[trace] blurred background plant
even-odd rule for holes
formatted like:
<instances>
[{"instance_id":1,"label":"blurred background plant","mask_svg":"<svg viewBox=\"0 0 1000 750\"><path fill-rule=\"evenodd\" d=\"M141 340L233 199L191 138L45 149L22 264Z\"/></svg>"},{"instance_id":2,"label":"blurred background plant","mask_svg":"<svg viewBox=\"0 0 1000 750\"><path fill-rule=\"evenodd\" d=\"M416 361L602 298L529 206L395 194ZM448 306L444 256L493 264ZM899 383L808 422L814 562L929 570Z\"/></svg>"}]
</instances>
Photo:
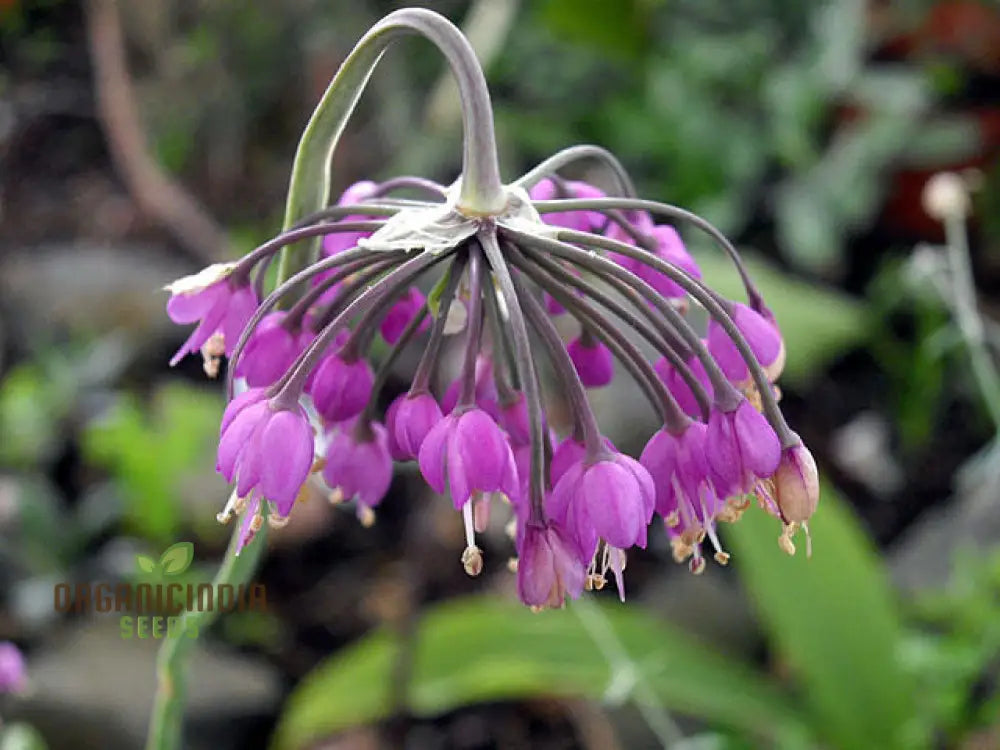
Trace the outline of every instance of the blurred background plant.
<instances>
[{"instance_id":1,"label":"blurred background plant","mask_svg":"<svg viewBox=\"0 0 1000 750\"><path fill-rule=\"evenodd\" d=\"M432 4L465 28L484 60L495 100L502 159L509 178L565 144L595 142L616 151L647 194L702 212L737 239L785 332L789 361L783 385L786 414L816 454L827 483L813 524L815 555L788 559L777 548L778 529L754 513L728 532L734 563L695 579L673 565L663 536L630 563L630 607L603 596L563 612L534 615L514 606L502 533L486 539L487 573L468 581L453 553L462 529L402 471L372 530L316 496L274 536L258 578L268 589L269 612L228 614L198 640L189 683L187 748L401 747L984 748L999 746L1000 470L991 395L969 365L970 343L994 363L1000 343L1000 12L992 2L967 0L756 0L491 0ZM157 288L208 260L247 250L277 227L298 130L339 62L368 25L399 4L388 2L165 0L149 3L1 0L0 21L0 634L25 648L30 678L27 692L0 699L1 747L137 747L152 699L155 642L122 638L112 616L56 613L51 602L54 582L133 580L136 553L157 555L179 538L196 543L192 580L206 580L224 549L226 533L214 520L227 490L212 468L222 394L191 362L169 372L165 363L182 334L167 325ZM406 42L377 71L335 163L335 190L363 177L411 172L449 181L459 160L456 94L429 46ZM966 228L974 287L955 272L956 237L920 201L928 178L944 170L961 173L973 207ZM595 398L612 439L637 445L653 426L623 379ZM695 243L699 263L732 296L738 290L723 261ZM955 323L962 299L982 322L981 343Z\"/></svg>"}]
</instances>

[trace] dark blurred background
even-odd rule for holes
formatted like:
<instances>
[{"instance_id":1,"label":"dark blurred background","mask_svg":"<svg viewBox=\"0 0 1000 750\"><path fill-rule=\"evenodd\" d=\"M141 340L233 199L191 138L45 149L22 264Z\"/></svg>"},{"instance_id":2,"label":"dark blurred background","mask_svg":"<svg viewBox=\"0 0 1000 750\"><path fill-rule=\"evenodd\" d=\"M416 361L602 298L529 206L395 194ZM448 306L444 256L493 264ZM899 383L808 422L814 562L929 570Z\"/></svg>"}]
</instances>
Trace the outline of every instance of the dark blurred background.
<instances>
[{"instance_id":1,"label":"dark blurred background","mask_svg":"<svg viewBox=\"0 0 1000 750\"><path fill-rule=\"evenodd\" d=\"M511 548L501 530L485 539L485 575L468 580L457 560L463 545L459 518L403 468L371 529L318 496L297 509L288 527L272 535L258 580L267 586L269 611L228 614L199 639L191 662L186 748L756 748L1000 748L1000 471L994 391L968 367L971 347L995 367L1000 336L1000 10L994 2L963 0L483 0L426 3L464 28L482 58L493 95L504 175L510 180L558 148L590 141L616 152L647 196L702 212L738 242L782 327L789 355L782 396L785 413L817 457L825 483L810 558L780 553L775 522L754 511L723 534L734 560L696 577L671 561L665 534L629 562L627 605L606 590L563 612L532 614L514 604ZM52 609L54 583L134 580L136 553L154 554L181 538L196 545L190 581L209 580L225 548L228 530L215 522L228 490L212 468L223 395L192 357L172 371L166 361L186 334L166 320L162 285L210 262L245 252L278 230L297 137L333 72L368 26L401 3L367 1L231 0L0 0L0 638L15 641L27 654L30 685L22 695L0 697L0 748L141 748L153 693L155 640L122 639L115 614L63 615ZM426 42L406 39L385 55L333 161L335 194L356 180L409 173L451 182L461 159L457 94L437 52ZM972 200L967 230L975 290L950 273L943 226L921 201L927 179L940 171L958 172ZM655 424L624 376L594 398L605 431L622 447L639 450ZM711 245L685 234L709 281L736 296L735 277ZM978 305L983 336L955 323L956 297Z\"/></svg>"}]
</instances>

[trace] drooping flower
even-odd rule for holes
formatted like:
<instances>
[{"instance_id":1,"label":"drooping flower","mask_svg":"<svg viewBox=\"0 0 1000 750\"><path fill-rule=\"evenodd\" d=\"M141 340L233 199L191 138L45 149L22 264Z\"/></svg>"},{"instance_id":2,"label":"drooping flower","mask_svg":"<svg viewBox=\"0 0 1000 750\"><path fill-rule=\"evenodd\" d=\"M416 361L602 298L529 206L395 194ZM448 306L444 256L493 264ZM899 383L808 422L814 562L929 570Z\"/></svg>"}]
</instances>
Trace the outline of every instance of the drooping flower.
<instances>
[{"instance_id":1,"label":"drooping flower","mask_svg":"<svg viewBox=\"0 0 1000 750\"><path fill-rule=\"evenodd\" d=\"M590 560L600 537L610 545L619 548L646 545L646 531L655 509L655 488L652 479L646 469L634 459L621 453L616 453L588 465L586 460L574 464L562 476L554 487L549 508L555 521L562 520L574 535L581 560Z\"/></svg>"},{"instance_id":2,"label":"drooping flower","mask_svg":"<svg viewBox=\"0 0 1000 750\"><path fill-rule=\"evenodd\" d=\"M212 340L218 342L211 346L209 354L214 357L231 354L242 331L251 317L257 305L257 299L252 287L244 280L234 280L235 264L215 264L194 275L177 280L166 287L172 296L167 304L167 314L173 322L181 324L198 323L196 328L170 361L171 366L176 365L186 354L198 352Z\"/></svg>"},{"instance_id":3,"label":"drooping flower","mask_svg":"<svg viewBox=\"0 0 1000 750\"><path fill-rule=\"evenodd\" d=\"M561 528L556 524L551 522L541 527L529 524L525 527L518 548L517 584L519 597L526 605L537 607L561 607L567 597L577 599L582 593L586 576L585 564L581 563Z\"/></svg>"},{"instance_id":4,"label":"drooping flower","mask_svg":"<svg viewBox=\"0 0 1000 750\"><path fill-rule=\"evenodd\" d=\"M584 386L594 388L606 386L613 380L614 374L613 356L608 348L601 342L581 336L571 341L567 348L569 355Z\"/></svg>"},{"instance_id":5,"label":"drooping flower","mask_svg":"<svg viewBox=\"0 0 1000 750\"><path fill-rule=\"evenodd\" d=\"M344 421L360 414L370 398L374 381L374 375L370 365L365 359L346 360L337 353L325 358L316 369L309 386L309 393L318 412L327 422L334 423Z\"/></svg>"},{"instance_id":6,"label":"drooping flower","mask_svg":"<svg viewBox=\"0 0 1000 750\"><path fill-rule=\"evenodd\" d=\"M251 335L235 369L236 376L244 378L248 386L255 388L264 387L275 383L289 367L307 343L305 337L290 330L284 324L287 314L282 310L264 316Z\"/></svg>"},{"instance_id":7,"label":"drooping flower","mask_svg":"<svg viewBox=\"0 0 1000 750\"><path fill-rule=\"evenodd\" d=\"M782 339L775 326L751 308L741 303L730 303L732 320L745 338L759 363L765 368L775 364L783 351ZM718 322L711 320L708 329L708 348L716 361L729 380L736 384L749 380L749 371L746 363L733 342Z\"/></svg>"},{"instance_id":8,"label":"drooping flower","mask_svg":"<svg viewBox=\"0 0 1000 750\"><path fill-rule=\"evenodd\" d=\"M333 430L328 443L323 477L328 486L341 492L345 500L355 500L361 505L369 509L377 506L388 492L392 478L392 458L389 451L386 428L377 422L361 426L353 425L339 426Z\"/></svg>"},{"instance_id":9,"label":"drooping flower","mask_svg":"<svg viewBox=\"0 0 1000 750\"><path fill-rule=\"evenodd\" d=\"M757 479L769 477L775 472L781 459L781 447L779 439L765 417L745 399L741 399L738 407L730 412L713 410L708 423L706 439L706 451L710 464L716 489L723 497L751 492Z\"/></svg>"},{"instance_id":10,"label":"drooping flower","mask_svg":"<svg viewBox=\"0 0 1000 750\"><path fill-rule=\"evenodd\" d=\"M217 461L217 470L230 482L236 482L238 497L246 497L255 490L272 502L278 517L287 516L308 474L313 461L314 443L313 431L304 410L299 407L291 409L281 407L268 398L262 389L253 389L244 394L244 398L232 401L224 416Z\"/></svg>"},{"instance_id":11,"label":"drooping flower","mask_svg":"<svg viewBox=\"0 0 1000 750\"><path fill-rule=\"evenodd\" d=\"M513 453L500 428L488 414L479 408L470 408L459 414L453 412L443 419L429 432L421 445L418 458L421 471L425 479L434 490L442 494L445 490L446 480L455 507L460 510L473 493L501 492L514 501L518 496L518 478Z\"/></svg>"},{"instance_id":12,"label":"drooping flower","mask_svg":"<svg viewBox=\"0 0 1000 750\"><path fill-rule=\"evenodd\" d=\"M401 456L406 459L417 459L422 444L429 433L443 418L442 410L433 397L424 391L402 397L393 416L393 433Z\"/></svg>"},{"instance_id":13,"label":"drooping flower","mask_svg":"<svg viewBox=\"0 0 1000 750\"><path fill-rule=\"evenodd\" d=\"M806 523L815 511L819 500L819 482L816 464L809 450L800 443L782 451L781 459L777 469L772 476L772 481L774 493L773 497L785 521L793 523Z\"/></svg>"}]
</instances>

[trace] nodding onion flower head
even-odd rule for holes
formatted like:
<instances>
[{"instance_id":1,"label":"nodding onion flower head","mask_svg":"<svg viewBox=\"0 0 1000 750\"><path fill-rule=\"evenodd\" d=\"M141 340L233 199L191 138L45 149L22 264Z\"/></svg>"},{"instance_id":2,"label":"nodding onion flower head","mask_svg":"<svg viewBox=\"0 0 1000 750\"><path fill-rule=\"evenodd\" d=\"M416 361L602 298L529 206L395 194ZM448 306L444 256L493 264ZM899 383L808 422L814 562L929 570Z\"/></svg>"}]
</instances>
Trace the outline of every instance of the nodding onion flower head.
<instances>
[{"instance_id":1,"label":"nodding onion flower head","mask_svg":"<svg viewBox=\"0 0 1000 750\"><path fill-rule=\"evenodd\" d=\"M699 573L706 566L702 546L711 543L718 563L730 559L718 540L717 525L737 521L753 499L781 525L781 548L793 553L792 536L806 527L819 499L815 461L782 417L774 385L786 357L780 329L732 244L707 222L671 205L637 199L629 175L611 154L597 146L577 146L559 152L507 185L500 180L488 91L471 47L451 23L428 9L405 9L389 15L358 43L367 53L349 55L300 141L284 230L234 263L215 265L169 286L168 314L177 323L197 325L173 360L201 351L211 376L226 356L229 400L222 422L216 468L236 487L219 520L240 516L237 543L248 545L265 522L280 527L306 492L324 492L337 503L352 503L366 524L388 497L394 462L415 461L430 488L448 494L466 529L462 565L475 576L486 559L476 540L495 508L512 515L518 594L531 607L553 607L605 584L609 569L623 598L627 550L645 546L654 515L670 541L675 559ZM326 164L352 111L336 103L356 102L383 47L406 35L385 30L417 32L446 50L463 95L462 173L450 186L412 176L354 183L331 204ZM587 389L609 385L640 392L663 422L637 459L617 449L603 435ZM713 290L684 243L690 230L702 231L732 260L745 286L746 300L726 300ZM407 393L385 394L385 384L415 361ZM600 185L565 178L589 161ZM558 394L565 407L549 410L539 379L552 374L544 394ZM687 314L696 305L707 313L707 325Z\"/></svg>"}]
</instances>

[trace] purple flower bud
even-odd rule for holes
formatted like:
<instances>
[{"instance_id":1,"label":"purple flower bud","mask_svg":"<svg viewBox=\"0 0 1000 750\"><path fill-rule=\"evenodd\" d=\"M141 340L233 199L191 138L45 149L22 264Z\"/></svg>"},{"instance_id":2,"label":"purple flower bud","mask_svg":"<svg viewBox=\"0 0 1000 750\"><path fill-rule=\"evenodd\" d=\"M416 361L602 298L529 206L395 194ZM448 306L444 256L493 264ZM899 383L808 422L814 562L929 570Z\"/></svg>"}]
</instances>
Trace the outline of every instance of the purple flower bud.
<instances>
[{"instance_id":1,"label":"purple flower bud","mask_svg":"<svg viewBox=\"0 0 1000 750\"><path fill-rule=\"evenodd\" d=\"M415 459L419 454L421 445L428 434L443 418L442 410L432 396L426 392L403 397L394 415L393 433L401 456L405 459Z\"/></svg>"},{"instance_id":2,"label":"purple flower bud","mask_svg":"<svg viewBox=\"0 0 1000 750\"><path fill-rule=\"evenodd\" d=\"M186 354L198 352L214 334L222 335L225 355L230 355L243 329L247 324L258 304L256 295L252 287L245 283L233 284L230 276L234 264L217 264L208 267L198 274L180 279L165 287L172 295L167 304L167 313L173 322L183 324L200 323L170 361L171 366L176 365Z\"/></svg>"},{"instance_id":3,"label":"purple flower bud","mask_svg":"<svg viewBox=\"0 0 1000 750\"><path fill-rule=\"evenodd\" d=\"M651 235L657 242L656 256L665 261L674 264L694 278L700 279L702 275L699 267L687 251L681 238L674 228L668 225L657 225L651 231ZM672 298L684 298L686 293L679 285L664 274L641 262L637 267L637 272L639 276L665 297Z\"/></svg>"},{"instance_id":4,"label":"purple flower bud","mask_svg":"<svg viewBox=\"0 0 1000 750\"><path fill-rule=\"evenodd\" d=\"M676 370L664 356L654 363L654 368L660 379L666 386L683 411L690 416L700 416L701 412L694 394L687 383L677 370ZM702 362L696 356L692 356L686 363L691 372L702 385L710 399L713 393L712 387Z\"/></svg>"},{"instance_id":5,"label":"purple flower bud","mask_svg":"<svg viewBox=\"0 0 1000 750\"><path fill-rule=\"evenodd\" d=\"M578 337L569 343L566 348L583 385L592 388L606 386L613 380L614 373L613 356L610 350L599 341L585 342L582 337Z\"/></svg>"},{"instance_id":6,"label":"purple flower bud","mask_svg":"<svg viewBox=\"0 0 1000 750\"><path fill-rule=\"evenodd\" d=\"M395 344L398 340L415 315L419 314L423 309L425 301L424 295L415 287L411 287L403 297L393 304L380 323L380 331L384 339L390 344ZM423 331L429 327L429 320L425 315L425 319L418 330Z\"/></svg>"},{"instance_id":7,"label":"purple flower bud","mask_svg":"<svg viewBox=\"0 0 1000 750\"><path fill-rule=\"evenodd\" d=\"M235 370L235 376L245 378L248 385L254 388L263 387L273 384L291 365L302 350L300 344L302 337L288 330L283 324L287 313L281 311L267 314L255 328L249 339Z\"/></svg>"},{"instance_id":8,"label":"purple flower bud","mask_svg":"<svg viewBox=\"0 0 1000 750\"><path fill-rule=\"evenodd\" d=\"M313 461L314 439L312 428L304 411L299 406L292 410L277 408L263 396L231 401L223 418L224 428L221 435L217 459L217 470L230 482L236 481L238 496L246 497L255 489L275 504L279 517L287 516L300 489L306 480ZM253 389L261 394L261 389Z\"/></svg>"},{"instance_id":9,"label":"purple flower bud","mask_svg":"<svg viewBox=\"0 0 1000 750\"><path fill-rule=\"evenodd\" d=\"M323 253L327 256L336 255L357 245L359 239L370 236L370 233L362 232L340 232L326 235L323 240ZM350 205L363 202L372 196L377 188L377 184L370 181L360 181L348 187L341 196L336 205L341 206ZM340 220L344 222L363 221L370 217L355 215L349 215Z\"/></svg>"},{"instance_id":10,"label":"purple flower bud","mask_svg":"<svg viewBox=\"0 0 1000 750\"><path fill-rule=\"evenodd\" d=\"M776 328L763 317L746 305L739 303L731 303L731 316L736 326L744 336L758 362L766 369L775 364L783 350L782 339ZM733 383L741 383L749 380L749 371L747 365L733 342L719 323L711 319L708 328L708 348L727 378Z\"/></svg>"},{"instance_id":11,"label":"purple flower bud","mask_svg":"<svg viewBox=\"0 0 1000 750\"><path fill-rule=\"evenodd\" d=\"M372 508L378 505L386 495L391 484L393 470L386 429L383 425L371 422L367 435L360 437L353 424L335 428L330 435L323 474L324 479L331 488L340 489L346 499L356 499L359 504Z\"/></svg>"},{"instance_id":12,"label":"purple flower bud","mask_svg":"<svg viewBox=\"0 0 1000 750\"><path fill-rule=\"evenodd\" d=\"M578 559L570 542L566 539L564 531L556 524L550 522L543 527L531 525L525 527L518 546L518 561L517 580L519 597L524 604L537 607L562 607L566 597L578 598L582 592L586 575L585 564Z\"/></svg>"},{"instance_id":13,"label":"purple flower bud","mask_svg":"<svg viewBox=\"0 0 1000 750\"><path fill-rule=\"evenodd\" d=\"M502 492L513 502L518 502L519 484L513 453L501 429L485 411L474 407L460 414L452 413L440 421L423 440L418 456L419 466L426 481L437 492L444 492L446 478L455 507L459 510L474 492Z\"/></svg>"},{"instance_id":14,"label":"purple flower bud","mask_svg":"<svg viewBox=\"0 0 1000 750\"><path fill-rule=\"evenodd\" d=\"M403 393L396 397L390 404L386 411L385 418L385 425L387 433L387 446L390 454L394 461L402 461L407 460L412 457L403 452L398 443L395 436L395 432L396 416L403 401L407 398L407 394Z\"/></svg>"},{"instance_id":15,"label":"purple flower bud","mask_svg":"<svg viewBox=\"0 0 1000 750\"><path fill-rule=\"evenodd\" d=\"M8 641L0 641L0 694L20 691L26 686L26 668L23 656L15 644Z\"/></svg>"},{"instance_id":16,"label":"purple flower bud","mask_svg":"<svg viewBox=\"0 0 1000 750\"><path fill-rule=\"evenodd\" d=\"M779 465L772 477L774 492L774 499L785 521L793 523L808 521L816 509L819 498L819 483L817 467L809 450L802 443L783 450Z\"/></svg>"},{"instance_id":17,"label":"purple flower bud","mask_svg":"<svg viewBox=\"0 0 1000 750\"><path fill-rule=\"evenodd\" d=\"M553 180L547 178L534 185L529 191L529 195L532 200L548 200L572 198L590 198L605 197L603 191L587 183L578 181L570 181L565 183L567 194L563 194ZM603 225L604 219L600 212L586 211L567 211L543 214L542 218L545 223L578 231L593 231Z\"/></svg>"},{"instance_id":18,"label":"purple flower bud","mask_svg":"<svg viewBox=\"0 0 1000 750\"><path fill-rule=\"evenodd\" d=\"M332 423L344 421L360 414L371 396L374 380L374 375L368 362L362 358L349 362L341 358L338 353L325 357L317 367L307 387L317 411L326 421Z\"/></svg>"},{"instance_id":19,"label":"purple flower bud","mask_svg":"<svg viewBox=\"0 0 1000 750\"><path fill-rule=\"evenodd\" d=\"M647 526L655 510L656 492L652 478L643 466L627 455L616 453L589 466L584 462L577 463L565 472L553 489L550 505L554 520L564 515L567 526L575 536L576 548L581 561L589 560L595 550L598 538L603 538L609 545L623 549L633 546L645 547Z\"/></svg>"},{"instance_id":20,"label":"purple flower bud","mask_svg":"<svg viewBox=\"0 0 1000 750\"><path fill-rule=\"evenodd\" d=\"M499 403L498 423L507 432L513 447L530 443L530 422L526 399L523 393L517 393L515 400L507 404Z\"/></svg>"},{"instance_id":21,"label":"purple flower bud","mask_svg":"<svg viewBox=\"0 0 1000 750\"><path fill-rule=\"evenodd\" d=\"M777 468L781 457L781 446L777 436L765 417L752 406L746 399L742 399L738 407L732 412L712 411L708 424L706 447L715 486L720 495L724 497L751 492L757 479L771 476Z\"/></svg>"}]
</instances>

